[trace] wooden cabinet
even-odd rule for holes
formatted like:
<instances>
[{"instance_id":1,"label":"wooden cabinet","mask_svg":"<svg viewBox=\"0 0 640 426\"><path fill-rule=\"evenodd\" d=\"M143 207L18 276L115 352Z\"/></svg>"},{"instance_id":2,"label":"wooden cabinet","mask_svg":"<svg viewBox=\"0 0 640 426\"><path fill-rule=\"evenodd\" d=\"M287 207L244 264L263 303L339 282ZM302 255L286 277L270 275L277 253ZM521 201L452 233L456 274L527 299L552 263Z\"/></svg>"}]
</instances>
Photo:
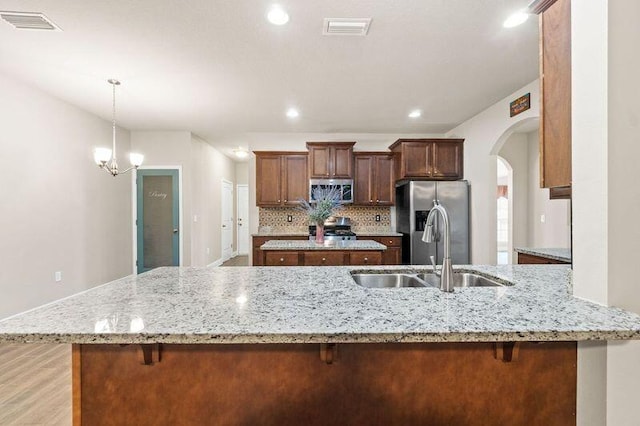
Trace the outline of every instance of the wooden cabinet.
<instances>
[{"instance_id":1,"label":"wooden cabinet","mask_svg":"<svg viewBox=\"0 0 640 426\"><path fill-rule=\"evenodd\" d=\"M264 255L264 266L299 266L298 254L297 252L287 251L267 251Z\"/></svg>"},{"instance_id":2,"label":"wooden cabinet","mask_svg":"<svg viewBox=\"0 0 640 426\"><path fill-rule=\"evenodd\" d=\"M463 178L463 139L399 139L388 148L396 155L395 176L396 180L409 179L459 180Z\"/></svg>"},{"instance_id":3,"label":"wooden cabinet","mask_svg":"<svg viewBox=\"0 0 640 426\"><path fill-rule=\"evenodd\" d=\"M379 252L360 251L349 253L349 265L378 265L382 264L382 259L383 255Z\"/></svg>"},{"instance_id":4,"label":"wooden cabinet","mask_svg":"<svg viewBox=\"0 0 640 426\"><path fill-rule=\"evenodd\" d=\"M398 265L402 264L402 237L398 236L380 236L360 235L359 233L358 238L361 240L372 240L384 245L387 246L387 250L383 251L381 260L383 265Z\"/></svg>"},{"instance_id":5,"label":"wooden cabinet","mask_svg":"<svg viewBox=\"0 0 640 426\"><path fill-rule=\"evenodd\" d=\"M540 143L540 186L544 188L567 187L571 185L571 4L570 0L538 0L530 5L530 10L540 15L540 111L541 116L539 133Z\"/></svg>"},{"instance_id":6,"label":"wooden cabinet","mask_svg":"<svg viewBox=\"0 0 640 426\"><path fill-rule=\"evenodd\" d=\"M303 257L304 261L303 265L308 266L338 266L346 264L344 261L344 252L340 251L303 251Z\"/></svg>"},{"instance_id":7,"label":"wooden cabinet","mask_svg":"<svg viewBox=\"0 0 640 426\"><path fill-rule=\"evenodd\" d=\"M567 264L569 263L560 260L552 259L540 256L530 255L531 254L518 253L518 264Z\"/></svg>"},{"instance_id":8,"label":"wooden cabinet","mask_svg":"<svg viewBox=\"0 0 640 426\"><path fill-rule=\"evenodd\" d=\"M266 266L265 255L266 251L260 250L260 247L265 243L270 240L308 240L308 236L276 235L278 236L252 236L252 266ZM278 258L278 264L280 264Z\"/></svg>"},{"instance_id":9,"label":"wooden cabinet","mask_svg":"<svg viewBox=\"0 0 640 426\"><path fill-rule=\"evenodd\" d=\"M321 179L348 179L353 178L353 147L356 142L307 142L307 147L309 151L309 177Z\"/></svg>"},{"instance_id":10,"label":"wooden cabinet","mask_svg":"<svg viewBox=\"0 0 640 426\"><path fill-rule=\"evenodd\" d=\"M256 195L256 205L262 207L297 206L299 198L308 199L307 161L309 156L305 153L291 152L274 152L256 151Z\"/></svg>"},{"instance_id":11,"label":"wooden cabinet","mask_svg":"<svg viewBox=\"0 0 640 426\"><path fill-rule=\"evenodd\" d=\"M387 153L365 152L355 152L354 157L354 205L362 205L371 206L373 205L386 206L394 205L395 191L394 157L393 154Z\"/></svg>"}]
</instances>

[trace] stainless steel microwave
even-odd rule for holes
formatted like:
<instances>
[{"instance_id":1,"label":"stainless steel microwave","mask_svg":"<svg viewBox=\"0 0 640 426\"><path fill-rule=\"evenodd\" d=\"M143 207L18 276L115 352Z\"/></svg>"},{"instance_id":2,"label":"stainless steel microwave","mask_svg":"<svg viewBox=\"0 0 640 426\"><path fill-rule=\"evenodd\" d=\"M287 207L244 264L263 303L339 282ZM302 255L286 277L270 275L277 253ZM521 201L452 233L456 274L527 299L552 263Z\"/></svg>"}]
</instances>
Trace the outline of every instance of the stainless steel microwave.
<instances>
[{"instance_id":1,"label":"stainless steel microwave","mask_svg":"<svg viewBox=\"0 0 640 426\"><path fill-rule=\"evenodd\" d=\"M312 202L314 201L313 196L313 192L315 188L330 188L337 187L341 196L341 201L344 203L353 203L353 179L310 179L309 192L309 201Z\"/></svg>"}]
</instances>

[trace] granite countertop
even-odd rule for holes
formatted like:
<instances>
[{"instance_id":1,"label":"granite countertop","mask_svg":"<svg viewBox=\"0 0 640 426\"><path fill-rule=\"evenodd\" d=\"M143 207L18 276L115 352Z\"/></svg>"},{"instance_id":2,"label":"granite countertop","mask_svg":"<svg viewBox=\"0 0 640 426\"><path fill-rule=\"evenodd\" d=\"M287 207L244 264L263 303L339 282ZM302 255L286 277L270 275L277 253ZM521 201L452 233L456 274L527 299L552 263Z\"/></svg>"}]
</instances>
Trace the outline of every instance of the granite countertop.
<instances>
[{"instance_id":1,"label":"granite countertop","mask_svg":"<svg viewBox=\"0 0 640 426\"><path fill-rule=\"evenodd\" d=\"M259 232L251 234L252 236L261 237L277 237L298 236L304 236L308 237L309 236L309 232L293 231L291 232Z\"/></svg>"},{"instance_id":2,"label":"granite countertop","mask_svg":"<svg viewBox=\"0 0 640 426\"><path fill-rule=\"evenodd\" d=\"M514 250L519 253L527 254L540 257L571 263L571 250L568 248L515 248Z\"/></svg>"},{"instance_id":3,"label":"granite countertop","mask_svg":"<svg viewBox=\"0 0 640 426\"><path fill-rule=\"evenodd\" d=\"M571 269L566 265L502 265L498 266L468 266L464 268L492 275L513 282L513 287L456 288L454 293L446 293L434 288L368 289L355 284L349 272L359 267L163 267L138 275L120 279L0 322L0 342L117 343L315 343L338 342L440 342L485 341L562 341L640 339L640 316L615 308L608 308L570 296ZM430 271L428 267L378 266L367 270Z\"/></svg>"},{"instance_id":4,"label":"granite countertop","mask_svg":"<svg viewBox=\"0 0 640 426\"><path fill-rule=\"evenodd\" d=\"M331 241L325 240L324 244L319 244L314 241L304 240L270 240L260 246L260 250L386 250L387 246L371 240L339 241Z\"/></svg>"},{"instance_id":5,"label":"granite countertop","mask_svg":"<svg viewBox=\"0 0 640 426\"><path fill-rule=\"evenodd\" d=\"M397 232L389 231L353 231L357 234L355 235L372 236L402 236L402 234Z\"/></svg>"}]
</instances>

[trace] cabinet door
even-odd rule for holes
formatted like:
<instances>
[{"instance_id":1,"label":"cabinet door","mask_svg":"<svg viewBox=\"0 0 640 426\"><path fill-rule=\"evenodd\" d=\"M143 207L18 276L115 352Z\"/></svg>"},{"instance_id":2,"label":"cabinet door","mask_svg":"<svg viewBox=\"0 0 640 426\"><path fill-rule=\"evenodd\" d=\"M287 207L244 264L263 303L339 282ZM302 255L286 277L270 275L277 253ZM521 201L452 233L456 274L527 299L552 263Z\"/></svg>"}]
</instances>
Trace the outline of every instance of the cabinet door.
<instances>
[{"instance_id":1,"label":"cabinet door","mask_svg":"<svg viewBox=\"0 0 640 426\"><path fill-rule=\"evenodd\" d=\"M433 145L433 162L432 177L445 178L461 179L463 175L462 165L463 163L462 143L454 142L435 142Z\"/></svg>"},{"instance_id":2,"label":"cabinet door","mask_svg":"<svg viewBox=\"0 0 640 426\"><path fill-rule=\"evenodd\" d=\"M256 157L256 204L263 207L270 206L280 206L282 201L281 192L281 179L282 175L281 162L281 155L260 155Z\"/></svg>"},{"instance_id":3,"label":"cabinet door","mask_svg":"<svg viewBox=\"0 0 640 426\"><path fill-rule=\"evenodd\" d=\"M282 181L282 201L284 205L299 205L299 199L308 199L309 185L307 171L307 155L284 155L282 159L283 176Z\"/></svg>"},{"instance_id":4,"label":"cabinet door","mask_svg":"<svg viewBox=\"0 0 640 426\"><path fill-rule=\"evenodd\" d=\"M354 204L359 205L372 205L374 200L373 185L373 179L372 175L373 169L373 158L370 156L364 156L356 155L354 159L354 184L355 188L354 199Z\"/></svg>"},{"instance_id":5,"label":"cabinet door","mask_svg":"<svg viewBox=\"0 0 640 426\"><path fill-rule=\"evenodd\" d=\"M294 251L266 251L264 256L265 262L265 266L298 266L298 252Z\"/></svg>"},{"instance_id":6,"label":"cabinet door","mask_svg":"<svg viewBox=\"0 0 640 426\"><path fill-rule=\"evenodd\" d=\"M344 264L344 252L340 251L304 251L304 266L339 266Z\"/></svg>"},{"instance_id":7,"label":"cabinet door","mask_svg":"<svg viewBox=\"0 0 640 426\"><path fill-rule=\"evenodd\" d=\"M375 160L373 170L373 182L375 201L376 205L394 205L395 195L394 158L390 155L379 155L374 157Z\"/></svg>"},{"instance_id":8,"label":"cabinet door","mask_svg":"<svg viewBox=\"0 0 640 426\"><path fill-rule=\"evenodd\" d=\"M541 14L540 35L541 57L541 118L540 123L541 187L547 188L571 185L571 13L570 0L558 0Z\"/></svg>"},{"instance_id":9,"label":"cabinet door","mask_svg":"<svg viewBox=\"0 0 640 426\"><path fill-rule=\"evenodd\" d=\"M404 177L432 177L432 170L431 166L432 162L432 143L423 143L419 142L415 143L409 142L404 144L402 154L402 160L404 164Z\"/></svg>"},{"instance_id":10,"label":"cabinet door","mask_svg":"<svg viewBox=\"0 0 640 426\"><path fill-rule=\"evenodd\" d=\"M331 149L327 146L309 146L309 158L310 178L330 178L331 168L330 170L331 152L330 154Z\"/></svg>"},{"instance_id":11,"label":"cabinet door","mask_svg":"<svg viewBox=\"0 0 640 426\"><path fill-rule=\"evenodd\" d=\"M337 146L335 147L331 147L332 151L332 158L333 168L331 174L333 178L352 178L353 176L352 165L353 157L353 148L350 146Z\"/></svg>"},{"instance_id":12,"label":"cabinet door","mask_svg":"<svg viewBox=\"0 0 640 426\"><path fill-rule=\"evenodd\" d=\"M382 256L381 252L375 251L359 251L355 252L351 252L349 255L349 259L350 265L378 265L382 264Z\"/></svg>"}]
</instances>

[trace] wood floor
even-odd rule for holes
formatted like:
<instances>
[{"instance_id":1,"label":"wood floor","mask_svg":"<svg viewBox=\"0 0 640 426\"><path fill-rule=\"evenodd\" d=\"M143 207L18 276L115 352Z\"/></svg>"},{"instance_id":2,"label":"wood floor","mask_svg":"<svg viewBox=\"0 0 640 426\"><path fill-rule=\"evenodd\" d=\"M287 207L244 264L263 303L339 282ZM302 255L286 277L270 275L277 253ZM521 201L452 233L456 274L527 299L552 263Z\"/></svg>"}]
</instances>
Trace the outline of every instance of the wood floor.
<instances>
[{"instance_id":1,"label":"wood floor","mask_svg":"<svg viewBox=\"0 0 640 426\"><path fill-rule=\"evenodd\" d=\"M221 266L248 266L248 255L240 255L230 259L222 264Z\"/></svg>"},{"instance_id":2,"label":"wood floor","mask_svg":"<svg viewBox=\"0 0 640 426\"><path fill-rule=\"evenodd\" d=\"M41 425L68 426L72 424L71 409L71 346L60 344L0 344L0 425Z\"/></svg>"}]
</instances>

